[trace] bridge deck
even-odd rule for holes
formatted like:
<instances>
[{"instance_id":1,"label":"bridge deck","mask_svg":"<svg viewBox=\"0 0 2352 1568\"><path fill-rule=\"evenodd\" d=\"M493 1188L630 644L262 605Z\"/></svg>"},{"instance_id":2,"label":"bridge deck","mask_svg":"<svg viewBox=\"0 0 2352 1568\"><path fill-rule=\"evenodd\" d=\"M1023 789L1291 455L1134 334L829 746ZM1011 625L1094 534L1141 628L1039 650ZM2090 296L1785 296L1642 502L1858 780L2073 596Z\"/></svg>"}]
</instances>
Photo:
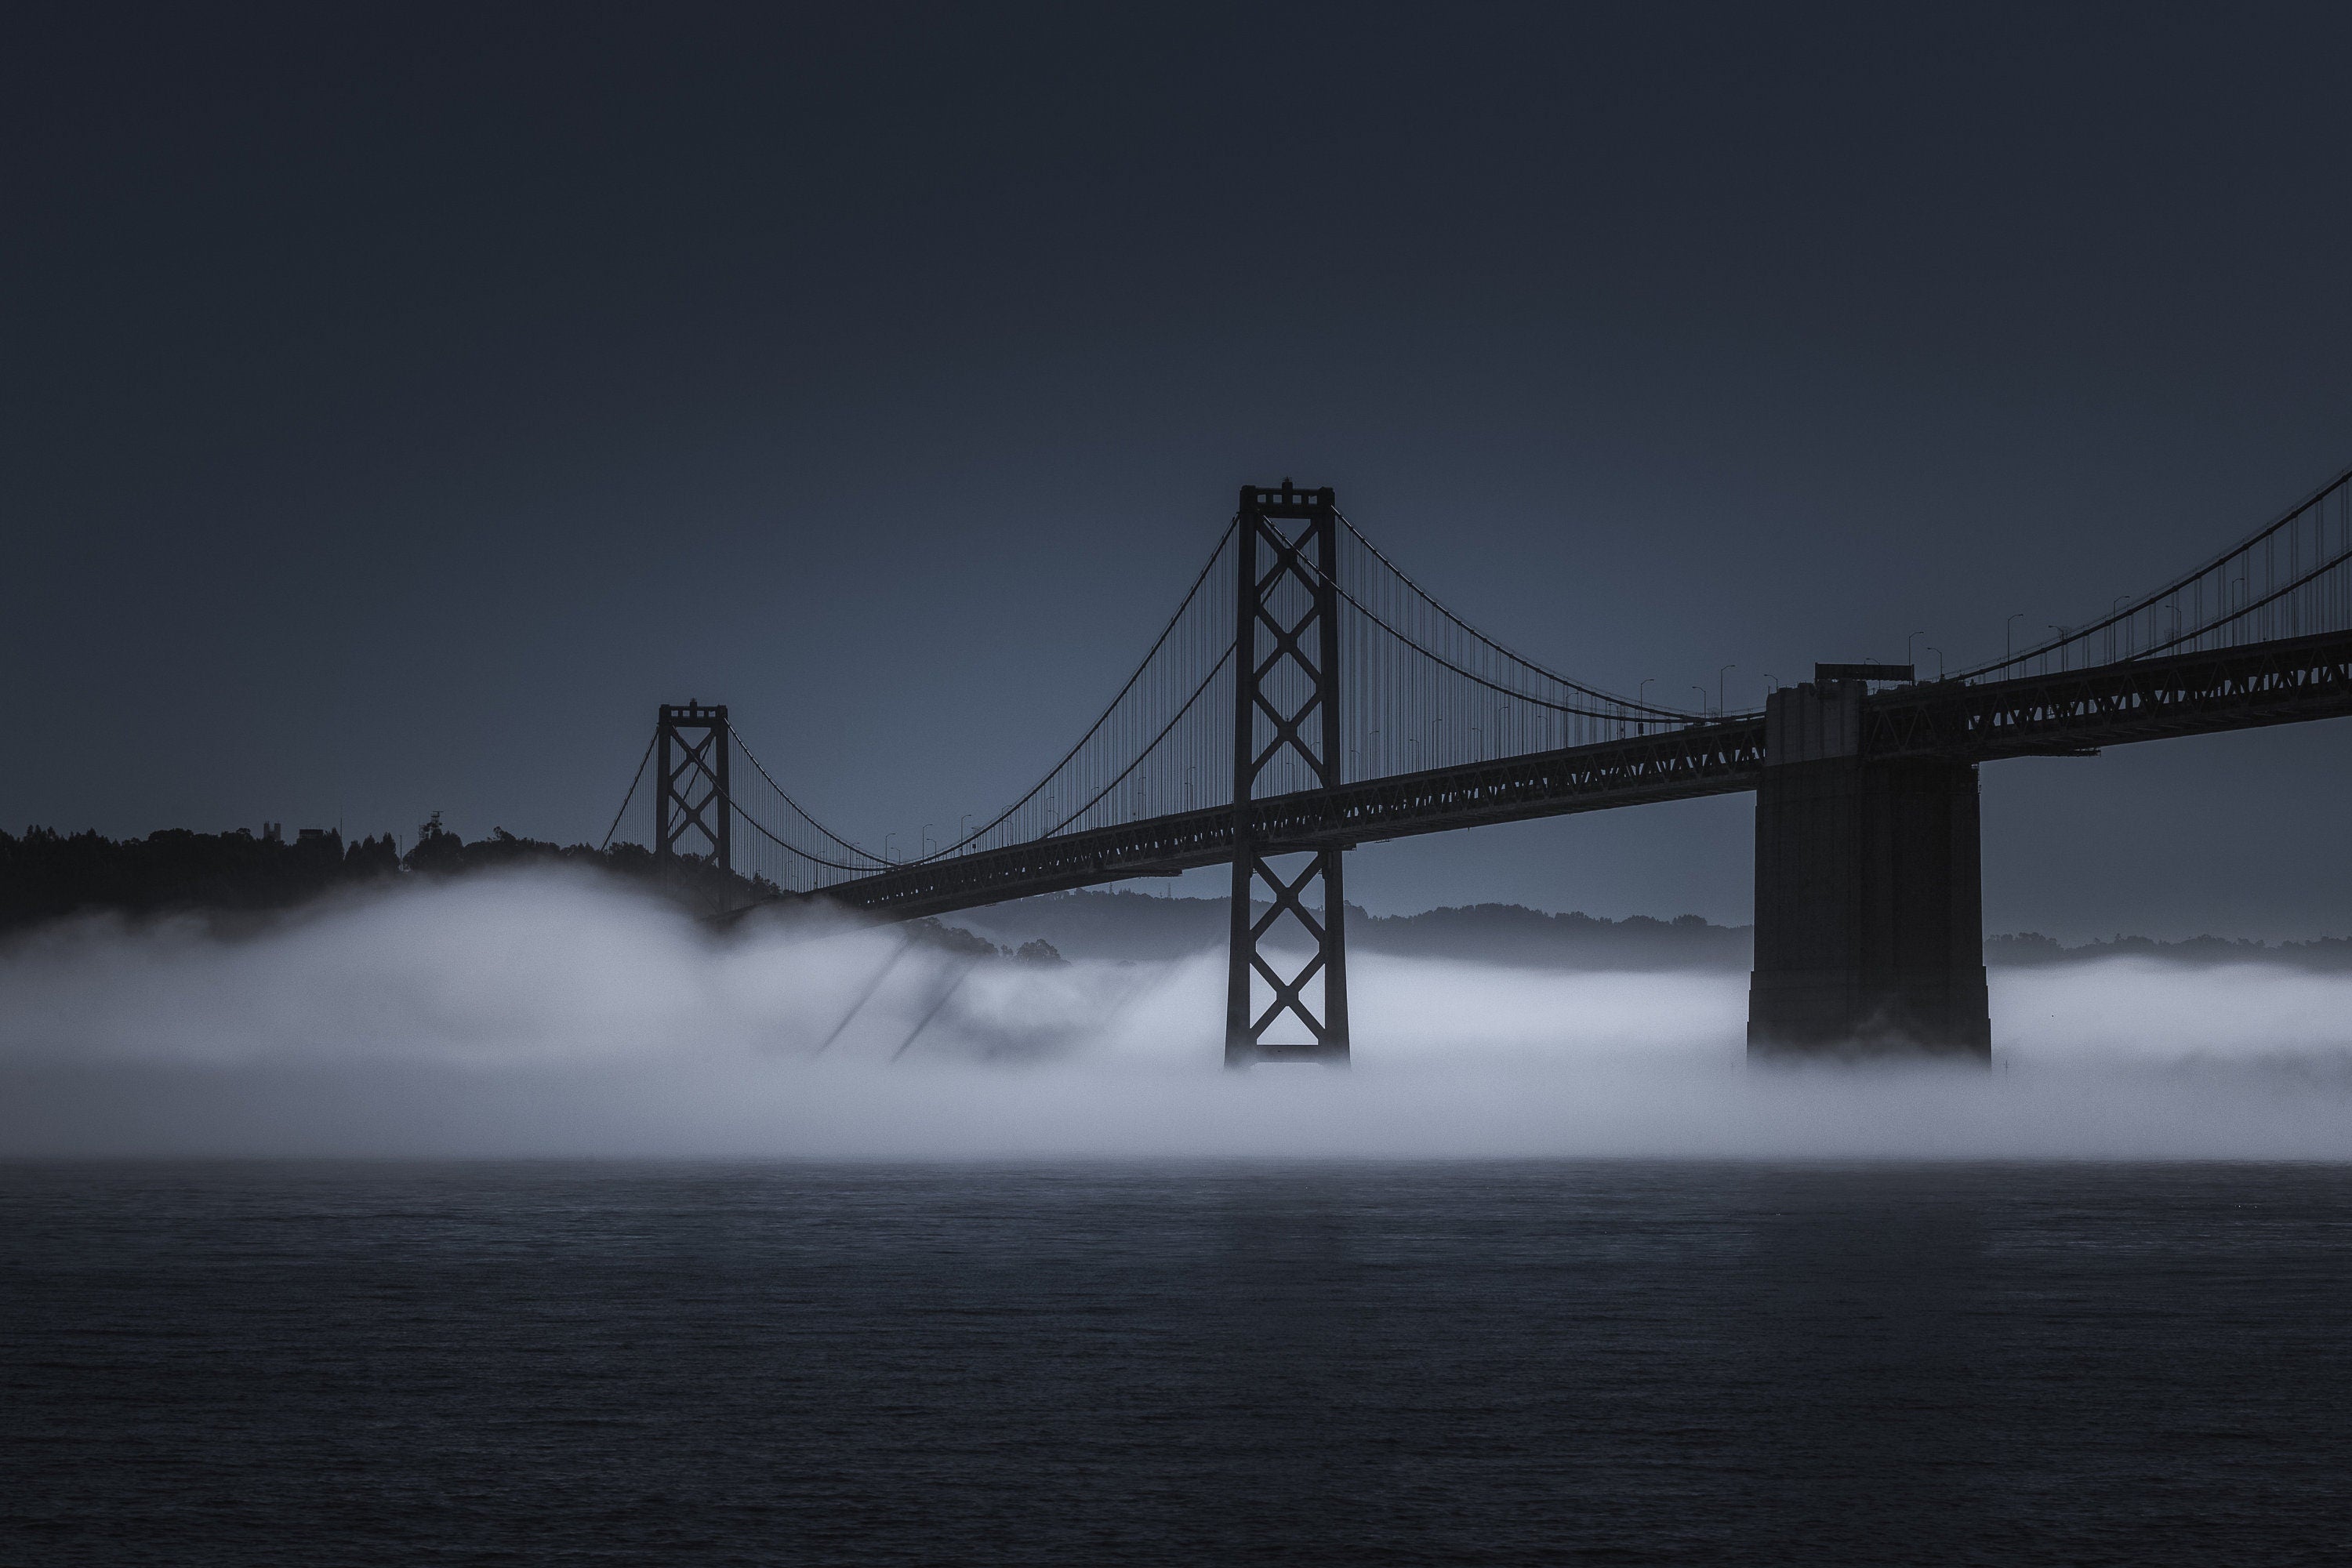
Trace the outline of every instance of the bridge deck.
<instances>
[{"instance_id":1,"label":"bridge deck","mask_svg":"<svg viewBox=\"0 0 2352 1568\"><path fill-rule=\"evenodd\" d=\"M1932 683L1890 690L1871 698L1864 710L1863 747L1869 756L1939 755L1981 762L2352 715L2352 633L2337 632L1975 685Z\"/></svg>"},{"instance_id":2,"label":"bridge deck","mask_svg":"<svg viewBox=\"0 0 2352 1568\"><path fill-rule=\"evenodd\" d=\"M1382 778L1333 789L1261 798L1253 804L1253 834L1270 853L1341 847L1462 827L1752 789L1763 760L1763 721L1744 720ZM842 905L908 917L941 913L1043 893L1227 862L1233 856L1234 812L1222 805L1131 824L1066 834L1006 848L920 863L834 886L820 895Z\"/></svg>"},{"instance_id":3,"label":"bridge deck","mask_svg":"<svg viewBox=\"0 0 2352 1568\"><path fill-rule=\"evenodd\" d=\"M2128 742L2352 715L2352 633L2336 633L1975 685L1936 682L1880 692L1864 702L1863 744L1866 756L1937 755L1978 761L2071 752ZM1765 763L1765 721L1748 717L1595 744L1445 767L1255 801L1252 834L1272 853L1349 846L1469 826L1704 796L1754 788ZM825 889L821 896L847 907L907 917L945 913L1024 897L1227 862L1233 855L1233 810L1223 805L899 868Z\"/></svg>"}]
</instances>

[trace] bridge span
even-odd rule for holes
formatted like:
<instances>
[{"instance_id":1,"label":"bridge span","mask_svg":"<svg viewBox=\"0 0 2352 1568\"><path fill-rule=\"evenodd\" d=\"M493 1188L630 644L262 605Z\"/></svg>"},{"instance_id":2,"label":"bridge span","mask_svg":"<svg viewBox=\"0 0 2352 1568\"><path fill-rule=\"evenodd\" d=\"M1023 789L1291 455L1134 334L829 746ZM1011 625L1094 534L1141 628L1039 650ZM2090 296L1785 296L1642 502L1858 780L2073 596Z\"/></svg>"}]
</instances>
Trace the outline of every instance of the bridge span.
<instances>
[{"instance_id":1,"label":"bridge span","mask_svg":"<svg viewBox=\"0 0 2352 1568\"><path fill-rule=\"evenodd\" d=\"M742 746L723 706L664 705L653 742L656 856L698 855L752 876L775 897L815 898L894 919L941 914L1022 897L1223 864L1234 868L1225 1059L1347 1060L1343 857L1357 845L1465 827L1752 790L1757 795L1756 945L1748 1037L1755 1057L1921 1053L1990 1060L1990 1021L1982 954L1977 767L2011 757L2089 754L2110 745L2352 715L2352 473L2157 591L2000 661L1922 682L1907 666L1821 666L1814 680L1772 692L1763 711L1722 715L1612 695L1523 658L1440 605L1349 523L1328 489L1244 487L1232 523L1161 636L1100 718L1033 790L975 831L898 862L864 849L818 823Z\"/></svg>"}]
</instances>

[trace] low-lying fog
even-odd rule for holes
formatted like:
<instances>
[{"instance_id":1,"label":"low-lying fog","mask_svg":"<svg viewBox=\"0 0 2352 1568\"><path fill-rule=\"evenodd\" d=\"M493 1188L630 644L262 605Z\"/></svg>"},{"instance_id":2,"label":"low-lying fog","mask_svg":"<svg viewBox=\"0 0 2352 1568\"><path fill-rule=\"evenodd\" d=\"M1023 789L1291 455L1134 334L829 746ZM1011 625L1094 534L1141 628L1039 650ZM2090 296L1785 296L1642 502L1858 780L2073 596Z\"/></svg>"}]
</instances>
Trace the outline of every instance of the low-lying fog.
<instances>
[{"instance_id":1,"label":"low-lying fog","mask_svg":"<svg viewBox=\"0 0 2352 1568\"><path fill-rule=\"evenodd\" d=\"M1222 1071L1223 954L1163 965L970 962L879 929L761 926L719 941L667 908L589 879L541 872L406 889L325 911L260 939L216 941L193 927L79 923L31 934L0 952L0 1156L242 1154L925 1157L1519 1156L2352 1158L2352 978L2252 964L2190 969L2131 958L1993 973L1995 1071L1916 1068L1748 1071L1742 1056L1746 976L1727 972L1563 973L1353 954L1354 1070L1285 1068ZM826 1043L869 987L872 999Z\"/></svg>"}]
</instances>

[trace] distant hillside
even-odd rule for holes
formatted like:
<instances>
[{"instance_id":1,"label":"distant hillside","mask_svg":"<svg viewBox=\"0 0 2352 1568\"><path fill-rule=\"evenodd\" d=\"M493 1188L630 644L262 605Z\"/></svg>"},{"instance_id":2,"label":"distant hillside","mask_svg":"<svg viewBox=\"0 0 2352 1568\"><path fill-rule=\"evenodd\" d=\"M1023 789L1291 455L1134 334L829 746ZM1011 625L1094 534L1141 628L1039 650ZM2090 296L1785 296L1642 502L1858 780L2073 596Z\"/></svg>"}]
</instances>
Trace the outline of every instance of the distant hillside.
<instances>
[{"instance_id":1,"label":"distant hillside","mask_svg":"<svg viewBox=\"0 0 2352 1568\"><path fill-rule=\"evenodd\" d=\"M1748 969L1753 962L1753 927L1716 925L1694 914L1664 920L1637 916L1616 921L1578 913L1553 914L1519 906L1490 903L1400 916L1375 916L1351 904L1347 932L1352 951L1567 970ZM1174 959L1224 946L1229 904L1223 899L1164 898L1127 890L1084 890L1035 898L958 913L948 919L1007 946L1041 939L1068 957L1145 962ZM2317 971L2352 971L2352 940L2335 938L2273 943L2205 936L2173 942L2128 936L2070 946L2030 931L1990 936L1984 944L1988 966L2015 968L2139 956L2190 964L2266 963Z\"/></svg>"},{"instance_id":2,"label":"distant hillside","mask_svg":"<svg viewBox=\"0 0 2352 1568\"><path fill-rule=\"evenodd\" d=\"M1985 942L1986 961L1991 966L2028 967L2120 957L2148 957L2178 963L2203 965L2248 963L2266 963L2317 971L2352 971L2352 940L2333 937L2272 944L2247 939L2227 939L2207 935L2174 942L2161 942L2143 937L2123 936L2069 946L2042 933L2028 932L1990 936Z\"/></svg>"},{"instance_id":3,"label":"distant hillside","mask_svg":"<svg viewBox=\"0 0 2352 1568\"><path fill-rule=\"evenodd\" d=\"M1637 916L1617 921L1580 913L1552 914L1516 905L1486 904L1401 916L1377 916L1349 905L1348 933L1352 951L1462 959L1528 967L1621 970L1748 966L1751 958L1751 929L1714 925L1693 914L1664 921ZM1162 898L1125 890L1085 890L1029 899L958 913L952 921L1002 942L1042 938L1068 957L1140 961L1167 960L1223 946L1228 935L1228 901L1223 899Z\"/></svg>"}]
</instances>

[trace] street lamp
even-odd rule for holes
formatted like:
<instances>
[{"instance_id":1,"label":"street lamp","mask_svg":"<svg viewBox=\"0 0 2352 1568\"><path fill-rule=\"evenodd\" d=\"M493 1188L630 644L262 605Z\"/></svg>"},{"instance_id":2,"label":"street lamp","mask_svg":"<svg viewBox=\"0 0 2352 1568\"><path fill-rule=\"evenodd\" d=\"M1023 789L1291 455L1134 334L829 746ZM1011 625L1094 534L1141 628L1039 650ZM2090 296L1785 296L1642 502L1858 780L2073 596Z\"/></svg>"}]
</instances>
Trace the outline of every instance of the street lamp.
<instances>
[{"instance_id":1,"label":"street lamp","mask_svg":"<svg viewBox=\"0 0 2352 1568\"><path fill-rule=\"evenodd\" d=\"M1728 664L1720 668L1718 673L1718 699L1717 706L1717 715L1719 719L1726 710L1724 697L1724 684L1725 677L1731 668L1737 668L1736 664Z\"/></svg>"}]
</instances>

